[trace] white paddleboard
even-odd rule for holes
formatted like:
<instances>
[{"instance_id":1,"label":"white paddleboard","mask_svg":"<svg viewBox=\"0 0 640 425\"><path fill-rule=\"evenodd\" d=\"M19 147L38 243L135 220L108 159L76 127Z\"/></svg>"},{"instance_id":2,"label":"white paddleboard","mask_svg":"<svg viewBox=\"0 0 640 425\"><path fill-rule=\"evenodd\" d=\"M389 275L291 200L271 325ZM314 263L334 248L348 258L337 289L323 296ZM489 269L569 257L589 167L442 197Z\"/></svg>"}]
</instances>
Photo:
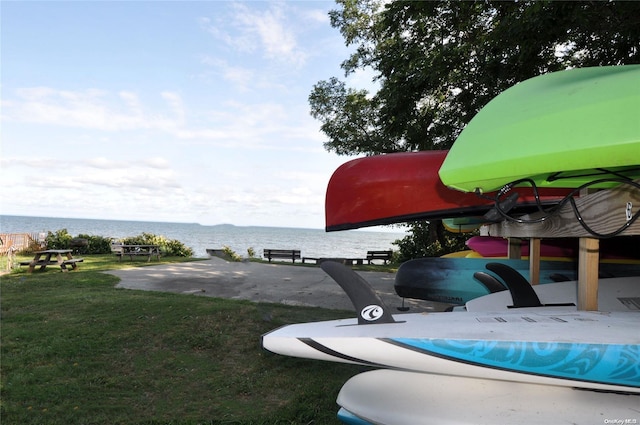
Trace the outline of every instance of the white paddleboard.
<instances>
[{"instance_id":1,"label":"white paddleboard","mask_svg":"<svg viewBox=\"0 0 640 425\"><path fill-rule=\"evenodd\" d=\"M631 311L640 312L640 276L633 277L599 279L598 294L598 311ZM553 304L574 304L566 309L576 310L577 300L577 281L570 282L550 283L542 285L534 285L533 288L539 298L541 303L546 305ZM466 311L473 312L507 310L513 303L510 291L506 290L476 298L465 303Z\"/></svg>"},{"instance_id":2,"label":"white paddleboard","mask_svg":"<svg viewBox=\"0 0 640 425\"><path fill-rule=\"evenodd\" d=\"M541 424L640 424L640 395L628 395L540 385L386 370L377 370L356 375L344 384L336 401L343 409L337 416L350 417L344 410L361 419L361 423L399 425L431 424L445 425L454 424L485 425Z\"/></svg>"},{"instance_id":3,"label":"white paddleboard","mask_svg":"<svg viewBox=\"0 0 640 425\"><path fill-rule=\"evenodd\" d=\"M289 325L263 335L262 340L263 347L272 352L290 356L367 365L374 367L457 376L616 391L640 392L640 314L636 312L595 312L571 311L566 308L538 307L496 312L453 312L395 315L396 323L359 324L357 319L340 320Z\"/></svg>"}]
</instances>

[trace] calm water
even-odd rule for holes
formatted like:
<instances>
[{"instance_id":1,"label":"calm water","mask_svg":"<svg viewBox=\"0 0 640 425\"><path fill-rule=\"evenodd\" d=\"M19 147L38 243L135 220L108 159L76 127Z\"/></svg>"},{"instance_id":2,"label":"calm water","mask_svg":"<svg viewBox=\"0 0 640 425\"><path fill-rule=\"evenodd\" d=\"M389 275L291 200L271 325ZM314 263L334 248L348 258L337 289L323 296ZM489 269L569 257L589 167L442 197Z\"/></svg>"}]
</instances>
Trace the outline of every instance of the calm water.
<instances>
[{"instance_id":1,"label":"calm water","mask_svg":"<svg viewBox=\"0 0 640 425\"><path fill-rule=\"evenodd\" d=\"M176 239L192 249L197 257L207 257L206 248L218 249L227 246L240 255L246 257L248 248L253 248L257 255L262 255L263 248L282 249L300 249L302 256L313 257L340 257L363 258L368 250L398 249L392 242L405 236L401 231L397 233L366 231L345 231L328 233L320 229L279 228L271 227L241 227L230 225L205 226L196 224L84 219L16 216L4 216L0 217L0 233L24 233L55 232L65 228L73 237L82 234L115 238L138 236L144 232L163 236L169 239Z\"/></svg>"}]
</instances>

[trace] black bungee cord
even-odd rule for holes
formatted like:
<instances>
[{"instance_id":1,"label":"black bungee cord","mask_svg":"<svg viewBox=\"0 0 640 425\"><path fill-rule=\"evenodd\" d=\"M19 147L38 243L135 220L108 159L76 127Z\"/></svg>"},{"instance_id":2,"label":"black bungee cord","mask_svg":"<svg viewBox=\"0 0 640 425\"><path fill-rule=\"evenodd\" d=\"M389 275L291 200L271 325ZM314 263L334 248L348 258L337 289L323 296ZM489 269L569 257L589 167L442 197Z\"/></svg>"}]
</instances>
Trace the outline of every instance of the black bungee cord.
<instances>
[{"instance_id":1,"label":"black bungee cord","mask_svg":"<svg viewBox=\"0 0 640 425\"><path fill-rule=\"evenodd\" d=\"M576 188L564 197L559 203L548 209L543 208L536 183L531 179L526 178L514 181L503 186L497 193L495 197L491 197L484 195L478 191L475 192L479 197L494 201L494 210L504 219L511 222L522 224L532 224L541 223L558 214L561 208L569 202L578 222L588 233L597 238L609 238L617 236L623 232L637 220L640 216L640 208L635 214L631 215L629 206L627 206L627 220L624 224L614 231L609 233L600 233L592 229L584 220L577 206L574 198L579 192L592 186L604 183L617 183L629 185L640 191L640 184L622 176L618 178L604 178L591 181ZM529 184L532 188L535 200L536 207L543 215L534 219L523 219L509 215L509 210L504 210L502 197L508 193L517 186L524 183Z\"/></svg>"}]
</instances>

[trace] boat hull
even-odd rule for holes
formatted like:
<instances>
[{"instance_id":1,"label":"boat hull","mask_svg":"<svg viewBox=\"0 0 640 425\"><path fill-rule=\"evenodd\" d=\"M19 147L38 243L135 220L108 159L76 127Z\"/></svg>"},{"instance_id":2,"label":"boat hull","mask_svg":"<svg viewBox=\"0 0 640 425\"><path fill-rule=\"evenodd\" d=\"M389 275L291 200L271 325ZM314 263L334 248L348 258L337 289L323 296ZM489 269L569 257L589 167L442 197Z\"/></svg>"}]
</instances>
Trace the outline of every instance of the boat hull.
<instances>
[{"instance_id":1,"label":"boat hull","mask_svg":"<svg viewBox=\"0 0 640 425\"><path fill-rule=\"evenodd\" d=\"M433 257L410 260L402 264L397 271L394 284L395 293L401 297L459 305L463 305L472 300L490 293L489 289L482 285L473 275L477 272L486 272L486 264L491 263L500 263L508 265L519 272L526 280L530 281L529 269L530 265L529 260L521 260L486 258L450 258ZM544 284L552 283L561 280L570 281L578 279L578 266L576 261L540 261L539 283ZM640 261L633 263L616 263L602 262L598 268L602 276L611 277L617 277L640 276Z\"/></svg>"},{"instance_id":2,"label":"boat hull","mask_svg":"<svg viewBox=\"0 0 640 425\"><path fill-rule=\"evenodd\" d=\"M638 327L640 316L639 312L609 313L574 311L563 308L550 308L546 307L495 312L457 312L422 314L407 314L395 316L397 323L358 325L356 319L288 325L262 336L262 347L272 352L290 356L366 365L374 367L456 376L615 391L640 392L640 333Z\"/></svg>"},{"instance_id":3,"label":"boat hull","mask_svg":"<svg viewBox=\"0 0 640 425\"><path fill-rule=\"evenodd\" d=\"M545 74L519 83L500 94L479 111L457 138L439 171L439 175L445 185L466 192L491 192L517 180L527 178L534 180L539 187L561 187L574 188L591 181L605 177L625 176L631 179L640 178L640 126L638 116L640 108L640 65L626 65L575 69ZM611 187L617 183L609 183L592 187ZM611 174L601 170L616 172Z\"/></svg>"},{"instance_id":4,"label":"boat hull","mask_svg":"<svg viewBox=\"0 0 640 425\"><path fill-rule=\"evenodd\" d=\"M598 310L609 312L640 312L640 276L632 276L623 278L610 278L600 280L598 295ZM542 285L534 285L533 289L542 305L553 305L564 304L568 306L577 306L578 281L568 281L566 282L550 283ZM502 311L509 310L514 305L512 296L509 291L502 291L478 297L465 303L464 309L471 312Z\"/></svg>"},{"instance_id":5,"label":"boat hull","mask_svg":"<svg viewBox=\"0 0 640 425\"><path fill-rule=\"evenodd\" d=\"M478 197L474 194L464 194L448 188L439 180L438 171L449 151L443 150L379 155L356 159L343 164L333 173L327 188L325 203L326 231L344 230L370 226L398 223L421 219L442 219L460 216L474 216L483 215L493 207L494 201ZM568 194L569 190L559 189L550 189L540 192L540 200L543 205L555 204ZM531 188L520 188L516 209L529 209L536 203Z\"/></svg>"},{"instance_id":6,"label":"boat hull","mask_svg":"<svg viewBox=\"0 0 640 425\"><path fill-rule=\"evenodd\" d=\"M609 260L636 260L640 259L640 238L637 236L624 236L607 239L602 239L599 244L599 258ZM483 236L473 236L466 241L466 245L471 249L483 257L504 257L508 255L509 243L507 239L499 237ZM540 255L543 257L550 257L572 259L577 259L579 251L577 238L559 238L555 239L542 239L540 245ZM529 256L529 246L528 241L523 240L520 247L522 256Z\"/></svg>"},{"instance_id":7,"label":"boat hull","mask_svg":"<svg viewBox=\"0 0 640 425\"><path fill-rule=\"evenodd\" d=\"M634 421L638 419L637 407L640 403L640 395L614 394L537 385L386 370L378 370L358 374L345 383L336 399L341 408L338 418L349 424L387 424L391 425L440 424L498 425L568 423L581 424L594 423L595 418L601 421L615 419Z\"/></svg>"}]
</instances>

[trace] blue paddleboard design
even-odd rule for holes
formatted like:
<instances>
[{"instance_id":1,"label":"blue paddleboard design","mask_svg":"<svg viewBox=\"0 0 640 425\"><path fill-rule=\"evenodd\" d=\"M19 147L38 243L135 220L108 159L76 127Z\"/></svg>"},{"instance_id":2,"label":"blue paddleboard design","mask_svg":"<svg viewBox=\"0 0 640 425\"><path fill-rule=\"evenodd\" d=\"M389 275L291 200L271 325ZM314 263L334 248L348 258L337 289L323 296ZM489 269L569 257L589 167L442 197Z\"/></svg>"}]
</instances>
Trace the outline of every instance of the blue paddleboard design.
<instances>
[{"instance_id":1,"label":"blue paddleboard design","mask_svg":"<svg viewBox=\"0 0 640 425\"><path fill-rule=\"evenodd\" d=\"M430 355L458 362L526 374L588 382L636 387L640 387L640 346L636 345L612 344L540 342L511 341L463 340L392 338L385 341Z\"/></svg>"},{"instance_id":2,"label":"blue paddleboard design","mask_svg":"<svg viewBox=\"0 0 640 425\"><path fill-rule=\"evenodd\" d=\"M338 419L342 422L348 425L372 425L371 423L364 420L360 418L343 408L340 409L337 415Z\"/></svg>"}]
</instances>

